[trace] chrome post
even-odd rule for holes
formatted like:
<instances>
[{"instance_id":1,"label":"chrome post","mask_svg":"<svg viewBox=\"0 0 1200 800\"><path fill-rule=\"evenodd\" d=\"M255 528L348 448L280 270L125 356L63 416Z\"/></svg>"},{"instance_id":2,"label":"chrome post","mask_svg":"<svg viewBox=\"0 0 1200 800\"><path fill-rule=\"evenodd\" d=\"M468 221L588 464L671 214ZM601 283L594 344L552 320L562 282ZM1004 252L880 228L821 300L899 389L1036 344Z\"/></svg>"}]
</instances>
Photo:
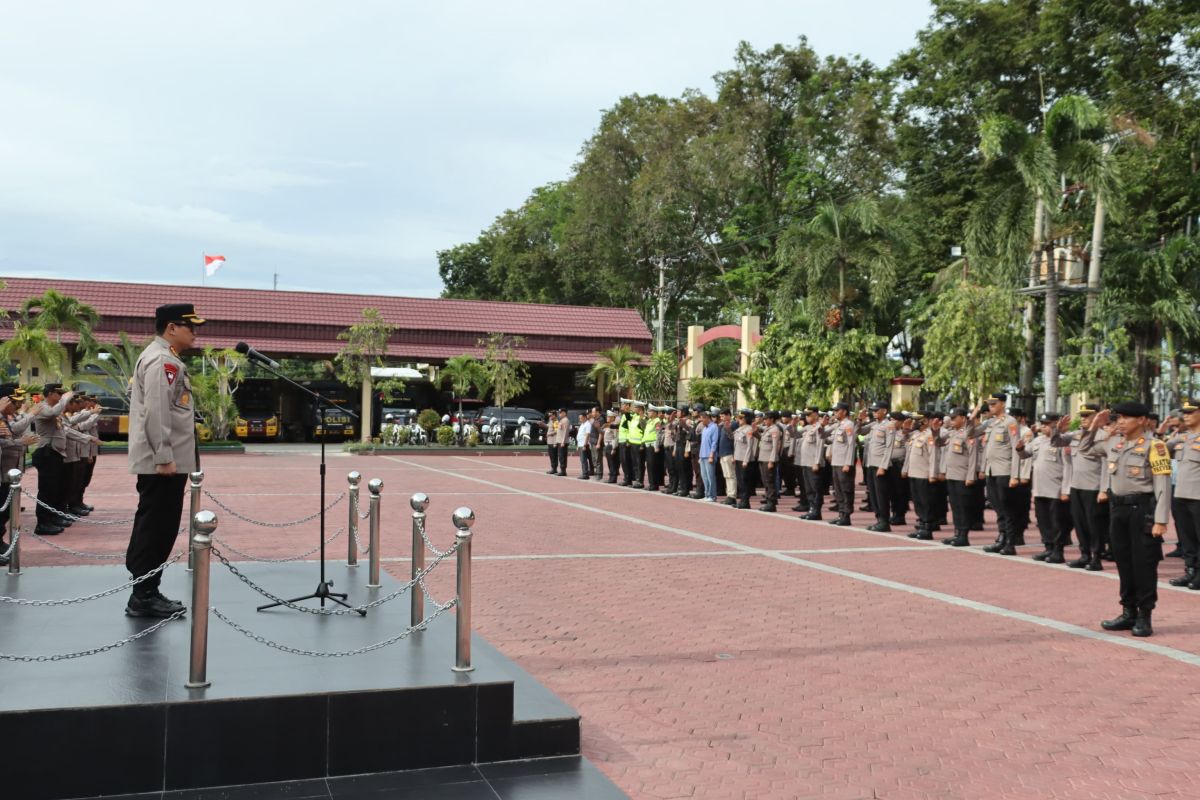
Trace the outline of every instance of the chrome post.
<instances>
[{"instance_id":1,"label":"chrome post","mask_svg":"<svg viewBox=\"0 0 1200 800\"><path fill-rule=\"evenodd\" d=\"M469 507L460 507L453 512L452 520L457 529L456 540L458 545L457 560L456 657L453 672L468 672L474 669L471 662L471 529L475 521L475 513Z\"/></svg>"},{"instance_id":2,"label":"chrome post","mask_svg":"<svg viewBox=\"0 0 1200 800\"><path fill-rule=\"evenodd\" d=\"M410 499L410 505L413 510L412 519L412 538L411 579L415 581L418 574L425 569L425 547L422 534L425 530L426 518L426 511L432 501L425 493L414 493ZM411 626L417 626L424 618L424 593L419 585L414 585L411 591Z\"/></svg>"},{"instance_id":3,"label":"chrome post","mask_svg":"<svg viewBox=\"0 0 1200 800\"><path fill-rule=\"evenodd\" d=\"M369 507L369 545L370 549L369 558L369 573L368 588L377 588L381 587L380 576L380 495L384 482L380 479L376 478L369 481L368 488L370 494Z\"/></svg>"},{"instance_id":4,"label":"chrome post","mask_svg":"<svg viewBox=\"0 0 1200 800\"><path fill-rule=\"evenodd\" d=\"M195 532L195 517L200 511L202 485L204 474L202 470L190 473L190 496L189 519L190 523L189 532L189 546L187 568L187 572L193 572L195 555L191 545Z\"/></svg>"},{"instance_id":5,"label":"chrome post","mask_svg":"<svg viewBox=\"0 0 1200 800\"><path fill-rule=\"evenodd\" d=\"M191 550L196 554L192 586L191 623L191 641L189 679L185 685L189 688L202 688L211 685L206 676L207 666L208 633L212 536L217 527L217 517L213 511L199 511L192 519L193 531Z\"/></svg>"},{"instance_id":6,"label":"chrome post","mask_svg":"<svg viewBox=\"0 0 1200 800\"><path fill-rule=\"evenodd\" d=\"M21 511L22 491L21 482L22 474L20 470L12 469L8 473L10 484L8 519L8 527L10 543L14 543L8 565L8 575L20 575L20 552L21 548L19 531L21 522Z\"/></svg>"},{"instance_id":7,"label":"chrome post","mask_svg":"<svg viewBox=\"0 0 1200 800\"><path fill-rule=\"evenodd\" d=\"M357 538L359 530L359 485L362 475L357 471L350 471L347 476L349 485L348 542L347 566L353 567L358 565L358 549Z\"/></svg>"}]
</instances>

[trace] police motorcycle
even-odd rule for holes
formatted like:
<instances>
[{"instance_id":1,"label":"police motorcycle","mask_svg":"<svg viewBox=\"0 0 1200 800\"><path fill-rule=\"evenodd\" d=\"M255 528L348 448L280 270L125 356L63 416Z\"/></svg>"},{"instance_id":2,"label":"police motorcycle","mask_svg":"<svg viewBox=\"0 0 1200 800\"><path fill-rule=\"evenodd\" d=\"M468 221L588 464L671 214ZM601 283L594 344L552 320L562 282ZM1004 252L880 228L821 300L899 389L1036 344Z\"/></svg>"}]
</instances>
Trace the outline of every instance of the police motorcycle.
<instances>
[{"instance_id":1,"label":"police motorcycle","mask_svg":"<svg viewBox=\"0 0 1200 800\"><path fill-rule=\"evenodd\" d=\"M499 445L503 444L504 434L504 427L497 418L493 416L482 426L482 441L490 445Z\"/></svg>"},{"instance_id":2,"label":"police motorcycle","mask_svg":"<svg viewBox=\"0 0 1200 800\"><path fill-rule=\"evenodd\" d=\"M519 445L528 446L531 442L531 426L524 416L520 416L517 421L517 430L514 437L514 443Z\"/></svg>"},{"instance_id":3,"label":"police motorcycle","mask_svg":"<svg viewBox=\"0 0 1200 800\"><path fill-rule=\"evenodd\" d=\"M414 417L408 424L409 436L409 443L415 445L428 445L428 436L426 431L417 422Z\"/></svg>"},{"instance_id":4,"label":"police motorcycle","mask_svg":"<svg viewBox=\"0 0 1200 800\"><path fill-rule=\"evenodd\" d=\"M381 438L384 445L397 446L401 444L401 432L404 427L397 422L395 415L391 414L387 414L384 419L384 423L381 428Z\"/></svg>"}]
</instances>

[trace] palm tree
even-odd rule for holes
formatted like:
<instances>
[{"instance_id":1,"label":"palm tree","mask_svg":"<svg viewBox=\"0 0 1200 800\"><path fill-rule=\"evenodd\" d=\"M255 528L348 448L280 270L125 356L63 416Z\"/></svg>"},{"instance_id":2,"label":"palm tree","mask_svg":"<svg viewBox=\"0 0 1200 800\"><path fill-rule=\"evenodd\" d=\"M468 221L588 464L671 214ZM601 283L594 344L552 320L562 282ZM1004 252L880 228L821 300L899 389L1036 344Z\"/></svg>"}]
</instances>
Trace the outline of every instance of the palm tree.
<instances>
[{"instance_id":1,"label":"palm tree","mask_svg":"<svg viewBox=\"0 0 1200 800\"><path fill-rule=\"evenodd\" d=\"M1016 277L1016 267L1028 257L1030 289L1039 286L1043 251L1048 259L1043 352L1045 403L1047 410L1058 410L1059 288L1052 248L1047 245L1059 204L1047 200L1060 194L1068 178L1087 185L1095 195L1107 199L1110 214L1118 210L1114 202L1119 196L1119 173L1102 140L1108 133L1108 120L1089 99L1076 95L1063 95L1046 112L1041 131L1031 131L1012 117L996 114L983 119L980 130L980 150L998 169L997 178L973 212L969 235L974 241L974 250L999 256L1003 272ZM1023 330L1026 342L1021 384L1021 395L1032 396L1034 369L1034 307L1032 297L1026 303Z\"/></svg>"},{"instance_id":2,"label":"palm tree","mask_svg":"<svg viewBox=\"0 0 1200 800\"><path fill-rule=\"evenodd\" d=\"M636 387L637 377L637 365L643 356L627 345L621 344L596 352L599 359L591 368L589 375L603 387L602 391L607 392L609 387L617 391L618 396L622 390Z\"/></svg>"},{"instance_id":3,"label":"palm tree","mask_svg":"<svg viewBox=\"0 0 1200 800\"><path fill-rule=\"evenodd\" d=\"M80 367L91 367L97 369L104 377L92 380L108 390L111 395L123 398L127 406L136 363L146 344L136 345L125 332L121 331L119 335L119 344L115 346L104 346L102 351L89 356L81 362Z\"/></svg>"},{"instance_id":4,"label":"palm tree","mask_svg":"<svg viewBox=\"0 0 1200 800\"><path fill-rule=\"evenodd\" d=\"M649 364L637 369L635 381L639 395L647 399L667 400L676 397L679 376L679 362L674 352L667 350L660 350L651 355Z\"/></svg>"},{"instance_id":5,"label":"palm tree","mask_svg":"<svg viewBox=\"0 0 1200 800\"><path fill-rule=\"evenodd\" d=\"M51 339L45 330L32 324L14 321L12 336L0 346L0 360L7 362L15 361L20 363L20 375L22 384L32 383L32 366L37 364L61 376L64 362L68 359L67 351L62 345Z\"/></svg>"},{"instance_id":6,"label":"palm tree","mask_svg":"<svg viewBox=\"0 0 1200 800\"><path fill-rule=\"evenodd\" d=\"M55 342L61 346L63 331L75 332L79 336L78 350L86 353L94 350L95 342L91 330L100 322L100 315L92 307L69 295L64 295L53 289L48 289L43 295L27 299L23 304L21 310L24 317L40 328L55 331Z\"/></svg>"},{"instance_id":7,"label":"palm tree","mask_svg":"<svg viewBox=\"0 0 1200 800\"><path fill-rule=\"evenodd\" d=\"M791 287L795 294L806 294L815 310L824 310L826 327L846 331L848 302L866 295L871 306L879 306L889 297L896 280L899 234L875 199L864 196L841 205L832 200L823 203L809 222L788 232L784 244L785 258L793 263Z\"/></svg>"},{"instance_id":8,"label":"palm tree","mask_svg":"<svg viewBox=\"0 0 1200 800\"><path fill-rule=\"evenodd\" d=\"M461 420L463 414L461 401L470 391L474 385L480 393L485 393L486 376L481 363L470 354L462 354L449 359L439 372L439 376L442 383L449 382L455 396L459 401L458 415Z\"/></svg>"}]
</instances>

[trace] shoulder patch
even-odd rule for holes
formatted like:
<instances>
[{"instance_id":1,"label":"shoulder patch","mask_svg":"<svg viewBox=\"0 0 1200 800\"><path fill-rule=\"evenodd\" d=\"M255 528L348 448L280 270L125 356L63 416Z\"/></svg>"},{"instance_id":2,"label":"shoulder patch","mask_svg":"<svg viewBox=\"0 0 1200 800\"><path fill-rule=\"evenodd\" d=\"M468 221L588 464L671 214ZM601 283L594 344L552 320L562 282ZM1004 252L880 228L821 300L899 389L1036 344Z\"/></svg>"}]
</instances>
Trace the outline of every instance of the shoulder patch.
<instances>
[{"instance_id":1,"label":"shoulder patch","mask_svg":"<svg viewBox=\"0 0 1200 800\"><path fill-rule=\"evenodd\" d=\"M165 361L163 365L166 379L169 385L173 386L173 384L178 375L178 368L175 364Z\"/></svg>"},{"instance_id":2,"label":"shoulder patch","mask_svg":"<svg viewBox=\"0 0 1200 800\"><path fill-rule=\"evenodd\" d=\"M1152 474L1157 475L1171 475L1171 461L1168 450L1164 443L1160 440L1156 440L1153 444L1149 456Z\"/></svg>"}]
</instances>

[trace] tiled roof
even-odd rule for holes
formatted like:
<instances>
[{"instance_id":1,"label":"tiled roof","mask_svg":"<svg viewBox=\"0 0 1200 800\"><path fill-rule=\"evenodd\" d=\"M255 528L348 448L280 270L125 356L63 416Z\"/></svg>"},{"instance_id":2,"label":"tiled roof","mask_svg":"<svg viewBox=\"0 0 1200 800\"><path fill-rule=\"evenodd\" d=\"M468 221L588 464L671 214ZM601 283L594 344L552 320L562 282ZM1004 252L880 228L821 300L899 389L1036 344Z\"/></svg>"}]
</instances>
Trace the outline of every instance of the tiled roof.
<instances>
[{"instance_id":1,"label":"tiled roof","mask_svg":"<svg viewBox=\"0 0 1200 800\"><path fill-rule=\"evenodd\" d=\"M607 338L618 341L651 343L650 331L636 310L632 309L346 294L159 285L155 284L20 278L3 278L8 287L0 292L0 308L17 309L25 299L42 294L50 287L87 303L104 317L152 317L153 308L166 303L193 301L200 315L214 321L307 324L345 328L360 321L363 308L378 308L385 320L403 330L472 332L482 334L497 332L528 336Z\"/></svg>"}]
</instances>

